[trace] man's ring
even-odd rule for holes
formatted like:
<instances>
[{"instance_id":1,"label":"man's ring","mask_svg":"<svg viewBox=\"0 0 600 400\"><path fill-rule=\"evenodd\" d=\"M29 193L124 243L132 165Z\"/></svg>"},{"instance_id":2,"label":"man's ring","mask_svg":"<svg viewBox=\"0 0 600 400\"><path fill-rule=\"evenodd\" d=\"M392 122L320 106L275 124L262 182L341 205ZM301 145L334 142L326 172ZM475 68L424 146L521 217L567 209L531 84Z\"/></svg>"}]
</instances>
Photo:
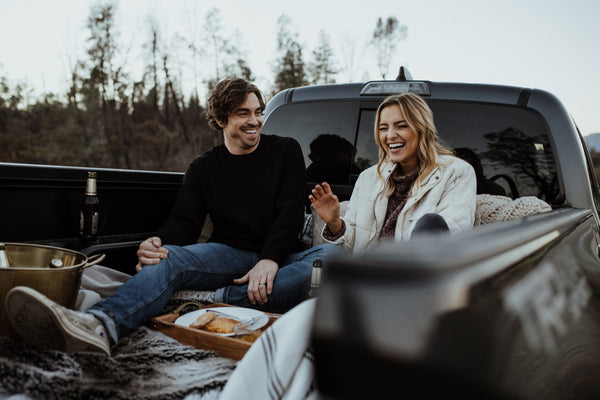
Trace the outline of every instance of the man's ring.
<instances>
[{"instance_id":1,"label":"man's ring","mask_svg":"<svg viewBox=\"0 0 600 400\"><path fill-rule=\"evenodd\" d=\"M259 285L266 285L266 282L260 282Z\"/></svg>"}]
</instances>

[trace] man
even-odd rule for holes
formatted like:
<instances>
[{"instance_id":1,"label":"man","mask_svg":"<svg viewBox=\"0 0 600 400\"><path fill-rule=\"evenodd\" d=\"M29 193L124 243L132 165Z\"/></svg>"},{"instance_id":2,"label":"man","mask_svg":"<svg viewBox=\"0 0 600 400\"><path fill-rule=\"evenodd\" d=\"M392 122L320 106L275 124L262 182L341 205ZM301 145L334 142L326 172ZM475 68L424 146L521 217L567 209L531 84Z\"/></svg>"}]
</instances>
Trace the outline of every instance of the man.
<instances>
[{"instance_id":1,"label":"man","mask_svg":"<svg viewBox=\"0 0 600 400\"><path fill-rule=\"evenodd\" d=\"M139 247L137 273L112 295L83 313L66 309L30 288L18 287L10 291L6 299L7 312L14 328L25 339L36 344L64 351L94 350L110 354L110 345L161 312L173 293L180 289L215 290L213 301L283 313L305 299L309 289L313 260L337 251L337 247L328 244L301 251L298 235L303 225L305 198L305 174L303 157L298 143L293 139L261 134L264 103L262 95L256 86L240 78L230 78L219 82L210 94L207 115L210 125L223 133L224 143L208 151L191 162L185 174L180 192L170 218L155 236L144 241ZM196 243L207 215L211 218L215 229L208 243Z\"/></svg>"}]
</instances>

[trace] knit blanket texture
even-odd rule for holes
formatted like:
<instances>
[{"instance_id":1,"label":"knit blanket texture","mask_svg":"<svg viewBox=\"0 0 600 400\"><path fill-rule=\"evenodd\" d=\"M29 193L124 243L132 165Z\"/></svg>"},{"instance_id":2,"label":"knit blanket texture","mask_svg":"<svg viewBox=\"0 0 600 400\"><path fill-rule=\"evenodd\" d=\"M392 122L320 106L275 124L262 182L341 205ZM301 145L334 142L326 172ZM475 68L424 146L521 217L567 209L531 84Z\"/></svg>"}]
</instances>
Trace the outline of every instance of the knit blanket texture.
<instances>
[{"instance_id":1,"label":"knit blanket texture","mask_svg":"<svg viewBox=\"0 0 600 400\"><path fill-rule=\"evenodd\" d=\"M475 225L480 225L495 222L505 221L534 214L548 212L552 210L551 206L543 200L533 196L524 196L513 200L509 197L496 195L483 194L477 196L476 203Z\"/></svg>"},{"instance_id":2,"label":"knit blanket texture","mask_svg":"<svg viewBox=\"0 0 600 400\"><path fill-rule=\"evenodd\" d=\"M100 353L82 352L69 354L41 349L0 336L0 399L19 394L13 398L24 399L96 399L169 400L173 399L204 400L216 399L235 368L236 361L218 356L216 353L182 345L170 337L146 327L141 328L119 341L112 349L112 358Z\"/></svg>"}]
</instances>

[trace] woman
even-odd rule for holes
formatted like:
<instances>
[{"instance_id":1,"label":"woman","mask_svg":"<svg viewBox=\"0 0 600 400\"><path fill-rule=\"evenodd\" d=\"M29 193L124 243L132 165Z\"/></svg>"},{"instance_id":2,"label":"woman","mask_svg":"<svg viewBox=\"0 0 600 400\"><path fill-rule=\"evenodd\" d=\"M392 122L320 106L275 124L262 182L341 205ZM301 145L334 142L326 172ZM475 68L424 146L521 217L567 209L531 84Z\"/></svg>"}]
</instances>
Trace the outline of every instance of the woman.
<instances>
[{"instance_id":1,"label":"woman","mask_svg":"<svg viewBox=\"0 0 600 400\"><path fill-rule=\"evenodd\" d=\"M453 232L473 226L476 198L476 178L473 168L466 162L453 156L453 152L440 144L430 108L422 98L411 93L388 96L380 105L377 111L374 132L375 140L379 147L379 163L361 173L357 181L344 217L340 217L340 203L326 182L315 187L309 197L317 213L324 221L323 237L327 240L357 252L375 245L379 239L393 238L398 241L407 240L415 233L442 230Z\"/></svg>"}]
</instances>

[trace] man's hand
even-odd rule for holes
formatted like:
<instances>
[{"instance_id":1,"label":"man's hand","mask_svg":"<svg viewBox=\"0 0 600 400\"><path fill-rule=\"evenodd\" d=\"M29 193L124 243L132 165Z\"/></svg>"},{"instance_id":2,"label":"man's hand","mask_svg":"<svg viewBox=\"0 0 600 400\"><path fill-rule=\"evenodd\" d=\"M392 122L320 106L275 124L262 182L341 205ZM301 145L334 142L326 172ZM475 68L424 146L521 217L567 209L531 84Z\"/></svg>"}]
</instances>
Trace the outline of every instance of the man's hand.
<instances>
[{"instance_id":1,"label":"man's hand","mask_svg":"<svg viewBox=\"0 0 600 400\"><path fill-rule=\"evenodd\" d=\"M168 250L162 246L161 238L156 237L152 237L147 239L141 243L137 252L138 260L136 267L136 272L141 272L143 265L151 265L158 264L161 259L166 259L168 255Z\"/></svg>"},{"instance_id":2,"label":"man's hand","mask_svg":"<svg viewBox=\"0 0 600 400\"><path fill-rule=\"evenodd\" d=\"M234 280L234 283L239 284L248 283L248 289L247 291L249 300L253 304L257 303L261 305L268 301L268 297L272 292L274 280L278 270L278 265L275 261L268 259L261 259L247 274L240 278Z\"/></svg>"}]
</instances>

